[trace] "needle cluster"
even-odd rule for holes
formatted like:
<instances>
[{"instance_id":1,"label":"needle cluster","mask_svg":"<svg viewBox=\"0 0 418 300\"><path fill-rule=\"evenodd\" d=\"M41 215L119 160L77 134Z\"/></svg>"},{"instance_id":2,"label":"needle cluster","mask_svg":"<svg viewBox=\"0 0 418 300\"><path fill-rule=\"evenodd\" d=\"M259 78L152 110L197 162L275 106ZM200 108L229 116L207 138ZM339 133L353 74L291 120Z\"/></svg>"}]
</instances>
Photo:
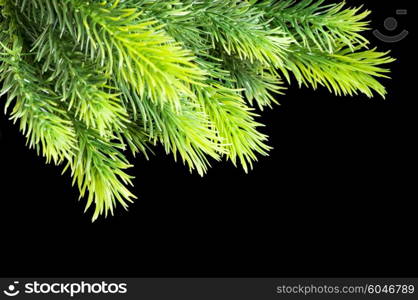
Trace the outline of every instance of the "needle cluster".
<instances>
[{"instance_id":1,"label":"needle cluster","mask_svg":"<svg viewBox=\"0 0 418 300\"><path fill-rule=\"evenodd\" d=\"M367 28L369 11L358 8L348 8L345 3L327 4L325 0L165 0L0 0L0 95L6 95L3 106L12 121L18 124L30 147L46 158L46 162L60 165L71 174L80 194L87 202L86 209L93 207L93 221L101 215L112 214L118 204L126 208L136 197L128 188L134 178L126 172L132 166L126 156L128 151L148 157L156 145L161 144L168 153L202 176L207 171L211 160L226 159L248 171L259 155L268 155L267 135L261 133L256 108L261 111L277 102L277 94L283 94L286 85L292 81L315 89L322 86L339 95L365 94L371 98L374 94L386 95L386 89L377 79L387 77L388 70L382 66L393 61L386 53L368 47L369 42L362 34Z\"/></svg>"}]
</instances>

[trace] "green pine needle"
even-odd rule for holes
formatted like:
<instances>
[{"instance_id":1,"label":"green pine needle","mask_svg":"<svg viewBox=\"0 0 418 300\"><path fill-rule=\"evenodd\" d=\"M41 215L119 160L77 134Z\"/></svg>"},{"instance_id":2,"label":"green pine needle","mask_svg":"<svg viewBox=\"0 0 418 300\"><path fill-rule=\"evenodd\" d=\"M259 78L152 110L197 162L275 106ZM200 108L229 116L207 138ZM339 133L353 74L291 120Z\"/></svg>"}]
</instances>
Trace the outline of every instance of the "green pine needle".
<instances>
[{"instance_id":1,"label":"green pine needle","mask_svg":"<svg viewBox=\"0 0 418 300\"><path fill-rule=\"evenodd\" d=\"M369 26L368 16L370 12L361 8L348 8L345 3L327 4L325 0L169 0L165 1L155 0L0 0L0 96L5 95L4 109L14 123L18 123L30 147L56 165L62 164L70 172L82 198L87 198L86 210L93 206L93 220L113 213L118 204L126 209L137 197L128 190L134 179L127 172L132 166L126 157L126 151L149 158L155 145L162 145L167 153L201 175L206 173L212 162L224 158L248 172L259 155L269 155L268 137L258 130L263 127L253 106L261 110L277 103L277 96L284 93L286 80L316 89L322 86L337 95L354 95L362 93L372 98L375 94L385 97L386 89L378 79L388 77L389 70L384 66L394 61L387 53L368 48L369 42L362 34Z\"/></svg>"}]
</instances>

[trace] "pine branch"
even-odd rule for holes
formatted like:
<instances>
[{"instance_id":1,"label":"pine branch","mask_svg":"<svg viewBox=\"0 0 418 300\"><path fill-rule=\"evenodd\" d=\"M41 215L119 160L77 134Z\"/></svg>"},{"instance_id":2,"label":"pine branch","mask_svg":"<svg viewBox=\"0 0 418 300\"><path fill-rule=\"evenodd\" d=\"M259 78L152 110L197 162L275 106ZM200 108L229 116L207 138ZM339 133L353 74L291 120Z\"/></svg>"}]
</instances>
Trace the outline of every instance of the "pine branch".
<instances>
[{"instance_id":1,"label":"pine branch","mask_svg":"<svg viewBox=\"0 0 418 300\"><path fill-rule=\"evenodd\" d=\"M344 3L326 4L325 0L200 0L111 0L107 1L69 0L0 0L0 80L2 84L0 95L6 95L5 109L12 121L18 122L31 147L56 165L65 162L82 196L87 198L86 210L94 205L93 221L101 215L112 214L118 204L125 208L136 198L128 189L134 179L126 172L131 166L125 156L126 151L148 158L154 145L161 144L167 152L201 175L205 174L211 163L224 157L248 172L259 155L268 155L270 148L267 144L268 137L258 130L263 126L258 120L258 114L251 106L257 105L260 110L277 102L277 97L284 89L281 77L315 89L322 85L337 95L352 95L363 93L370 97L377 93L384 97L387 91L379 80L388 76L387 64L394 61L387 53L368 48L369 41L361 34L367 29L369 11L358 8L347 8Z\"/></svg>"},{"instance_id":2,"label":"pine branch","mask_svg":"<svg viewBox=\"0 0 418 300\"><path fill-rule=\"evenodd\" d=\"M202 17L206 12L194 2L186 2L170 1L164 2L152 0L143 0L141 1L128 1L124 3L128 6L132 2L143 8L145 14L154 16L158 21L165 24L165 28L176 40L194 51L197 64L208 73L208 77L213 78L205 80L206 88L199 85L193 87L203 108L211 121L205 125L187 126L188 130L181 130L186 135L197 138L194 132L189 133L191 128L200 128L210 133L209 138L216 143L206 141L201 144L201 148L205 150L208 155L217 161L219 152L229 158L236 164L238 155L241 163L245 170L248 170L251 161L256 159L256 153L266 154L269 147L264 144L266 137L260 133L256 129L260 124L253 122L253 115L238 93L222 86L216 81L220 79L227 82L234 81L230 73L222 68L222 60L208 53L213 43L207 39L208 33L191 25L196 23L203 24ZM154 135L155 129L164 132L165 124L171 124L166 120L172 120L175 115L171 114L169 118L164 118L162 123L161 119L155 115L155 110L134 94L123 87L124 95L129 95L130 101L139 105L138 110L145 122L144 126ZM183 151L179 148L180 156L187 162L192 169L197 168L199 174L205 173L209 163L201 153L196 153L196 148L187 148ZM161 142L166 145L166 150L170 152L171 146L169 135L165 134ZM192 153L198 164L193 166L188 153ZM254 81L258 80L265 84L266 79L257 77ZM218 11L222 10L223 6L216 2ZM223 94L217 94L216 90L223 90ZM213 80L218 87L211 87ZM184 120L185 116L181 115L176 117ZM261 102L261 93L257 94ZM227 98L229 105L225 105ZM215 129L216 136L212 136ZM183 142L177 144L188 145ZM216 95L208 98L212 94ZM216 105L216 109L211 108ZM202 136L207 136L204 132Z\"/></svg>"},{"instance_id":3,"label":"pine branch","mask_svg":"<svg viewBox=\"0 0 418 300\"><path fill-rule=\"evenodd\" d=\"M274 26L278 26L284 29L300 46L309 50L313 46L323 52L333 53L336 48L343 44L353 50L359 45L366 46L369 42L361 33L368 29L369 22L364 20L371 12L366 10L362 11L362 7L354 8L345 8L345 2L329 4L324 4L325 0L306 0L302 1L288 0L263 0L258 5L265 13L267 18L272 18Z\"/></svg>"},{"instance_id":4,"label":"pine branch","mask_svg":"<svg viewBox=\"0 0 418 300\"><path fill-rule=\"evenodd\" d=\"M198 84L203 78L204 73L193 62L193 57L190 52L175 43L173 39L163 31L161 26L154 19L141 17L142 13L134 8L119 8L119 0L103 2L95 2L80 0L67 0L63 1L53 0L46 1L38 0L33 2L28 1L21 11L30 11L25 15L32 18L33 23L39 18L45 24L50 24L57 28L60 33L68 32L84 52L101 67L105 67L107 74L114 75L116 80L127 82L134 88L140 97L147 97L160 104L167 102L178 108L181 97L185 96L194 97L190 89L190 84ZM34 11L40 11L40 18Z\"/></svg>"},{"instance_id":5,"label":"pine branch","mask_svg":"<svg viewBox=\"0 0 418 300\"><path fill-rule=\"evenodd\" d=\"M87 128L97 129L102 137L112 131L122 132L129 121L127 112L120 98L120 94L116 87L111 86L110 77L106 76L103 68L98 70L96 66L90 60L85 59L84 55L71 45L71 41L65 36L59 37L54 30L47 26L46 28L33 43L33 47L31 51L36 53L35 61L40 63L43 72L48 76L47 81L56 83L54 89L61 92L61 101L66 103L67 110L74 111L76 118L84 123Z\"/></svg>"},{"instance_id":6,"label":"pine branch","mask_svg":"<svg viewBox=\"0 0 418 300\"><path fill-rule=\"evenodd\" d=\"M252 162L257 160L257 154L266 155L271 148L264 143L267 141L267 136L259 132L258 128L264 126L254 120L255 117L259 117L251 109L247 107L244 101L236 91L226 88L212 81L212 86L208 88L204 88L197 92L201 101L206 111L218 132L219 136L222 140L226 150L226 157L231 160L235 166L239 161L246 173L252 168Z\"/></svg>"},{"instance_id":7,"label":"pine branch","mask_svg":"<svg viewBox=\"0 0 418 300\"><path fill-rule=\"evenodd\" d=\"M363 93L369 97L373 97L373 91L375 91L384 98L386 94L386 88L375 78L389 78L385 74L390 71L380 66L395 61L386 55L389 53L378 52L374 49L362 51L353 52L348 48L342 48L331 54L315 50L307 51L305 48L295 47L287 62L286 67L293 73L299 84L313 87L315 89L319 86L325 86L330 92L334 92L337 95L355 95L359 92Z\"/></svg>"},{"instance_id":8,"label":"pine branch","mask_svg":"<svg viewBox=\"0 0 418 300\"><path fill-rule=\"evenodd\" d=\"M7 100L5 104L5 111L13 105L11 113L11 120L15 122L19 121L22 133L26 136L29 148L34 148L38 154L46 157L47 163L52 161L56 164L59 164L66 159L70 158L75 147L75 135L71 122L64 111L57 104L58 98L52 89L38 76L37 72L29 58L24 52L23 40L17 27L12 8L5 5L2 12L9 22L7 24L2 22L2 30L0 46L2 50L1 56L0 75L0 79L3 83L3 87L0 91L0 96L7 94Z\"/></svg>"},{"instance_id":9,"label":"pine branch","mask_svg":"<svg viewBox=\"0 0 418 300\"><path fill-rule=\"evenodd\" d=\"M224 50L229 55L235 55L241 59L245 59L251 62L258 61L266 65L278 66L282 65L286 50L291 40L285 36L282 30L278 27L274 28L270 26L268 21L263 21L264 13L260 10L246 2L237 0L228 1L216 0L212 1L206 0L196 2L192 0L185 0L184 3L190 5L190 9L196 12L196 23L201 24L206 39L209 39L212 47Z\"/></svg>"},{"instance_id":10,"label":"pine branch","mask_svg":"<svg viewBox=\"0 0 418 300\"><path fill-rule=\"evenodd\" d=\"M158 121L161 127L161 131L156 134L154 141L160 141L164 146L167 154L172 153L176 162L178 153L183 161L188 165L190 170L196 169L198 173L202 176L206 173L207 169L210 165L208 156L216 160L220 160L219 153L225 153L220 145L220 141L212 124L207 115L200 106L193 104L186 108L184 105L181 115L177 114L170 109L166 107L159 112L158 117Z\"/></svg>"},{"instance_id":11,"label":"pine branch","mask_svg":"<svg viewBox=\"0 0 418 300\"><path fill-rule=\"evenodd\" d=\"M284 90L283 83L277 71L273 68L268 68L259 63L251 63L250 61L234 59L234 57L224 56L223 60L224 64L223 63L224 68L230 71L231 80L227 81L232 89L244 89L244 96L252 107L256 103L261 111L266 107L272 108L272 104L277 104L277 95L282 95Z\"/></svg>"},{"instance_id":12,"label":"pine branch","mask_svg":"<svg viewBox=\"0 0 418 300\"><path fill-rule=\"evenodd\" d=\"M89 86L95 93L88 94L82 90L79 81L86 85L82 77L74 77L82 74L74 70L72 65L80 60L67 58L59 48L50 49L44 46L33 61L27 62L32 56L22 54L24 40L16 29L10 32L15 41L7 43L12 45L14 49L9 49L6 45L2 44L7 56L2 58L2 66L0 73L5 76L2 94L7 91L9 96L5 106L7 108L16 97L16 101L11 116L12 120L20 120L22 132L27 136L30 147L35 147L38 153L42 150L48 161L52 160L57 165L67 160L67 168L71 168L74 181L78 183L81 197L88 193L86 210L95 203L94 221L101 214L113 213L113 208L117 202L122 204L126 208L126 202L131 202L135 196L128 191L123 184L131 184L131 177L122 171L130 166L117 148L123 149L124 146L110 141L117 139L106 130L106 138L99 136L100 126L96 129L91 129L74 117L80 113L77 108L73 116L71 112L72 101L77 97L77 102L82 95L89 104L88 114L94 113L94 100L97 95L93 85ZM51 85L52 80L57 80L59 68L52 68L54 59L44 59L40 54L55 50L56 59L69 70L73 71L73 77L67 78L73 82L67 85L66 80L55 86L55 92ZM108 126L103 109L97 117L99 121ZM68 89L76 93L76 97L64 96ZM47 80L41 79L51 69L55 70ZM9 15L12 20L17 20L17 16L9 9ZM68 109L63 108L63 101L68 101L69 105ZM116 122L125 119L121 116L115 115ZM16 26L17 22L10 21L12 30ZM102 100L104 105L112 105L106 99ZM49 40L48 46L53 47L54 43ZM65 93L60 95L61 87ZM41 61L44 65L37 65ZM80 90L75 92L72 88Z\"/></svg>"},{"instance_id":13,"label":"pine branch","mask_svg":"<svg viewBox=\"0 0 418 300\"><path fill-rule=\"evenodd\" d=\"M136 197L127 189L125 185L132 185L132 181L133 177L124 172L131 166L121 151L125 150L124 145L117 142L112 142L116 137L103 138L94 130L88 128L82 123L73 118L73 123L75 127L78 140L78 150L73 160L69 161L65 170L70 168L73 179L73 184L77 184L80 192L80 198L87 196L86 212L94 202L95 206L93 220L94 222L101 214L107 216L109 212L113 215L114 209L117 203L121 204L126 210L129 202L131 204Z\"/></svg>"},{"instance_id":14,"label":"pine branch","mask_svg":"<svg viewBox=\"0 0 418 300\"><path fill-rule=\"evenodd\" d=\"M266 12L266 16L273 18L272 25L286 28L286 33L296 41L289 47L288 56L284 68L280 68L288 82L292 81L288 71L292 72L299 84L313 87L315 90L320 84L337 95L353 95L361 92L369 97L373 97L373 90L385 98L386 92L384 87L376 78L387 78L388 69L381 66L395 61L388 56L388 52L379 52L374 49L366 49L369 42L361 33L366 30L369 22L363 20L369 15L369 11L361 12L362 8L345 8L345 2L334 4L323 5L326 0L309 0L305 1L283 0L279 1L273 0L265 0L256 5Z\"/></svg>"},{"instance_id":15,"label":"pine branch","mask_svg":"<svg viewBox=\"0 0 418 300\"><path fill-rule=\"evenodd\" d=\"M190 170L196 170L201 175L205 174L209 163L205 156L205 154L219 161L219 152L223 152L218 143L218 139L207 116L204 113L198 103L193 102L189 102L184 99L181 103L181 110L177 111L170 106L159 106L148 99L142 99L125 85L121 84L120 89L123 93L126 101L131 103L136 113L140 118L135 119L137 129L141 127L141 138L129 143L132 151L136 153L142 148L141 152L146 152L147 144L150 143L154 145L161 144L165 147L167 154L172 153L176 161L178 154L186 165L188 165ZM129 135L135 136L134 132L128 130Z\"/></svg>"}]
</instances>

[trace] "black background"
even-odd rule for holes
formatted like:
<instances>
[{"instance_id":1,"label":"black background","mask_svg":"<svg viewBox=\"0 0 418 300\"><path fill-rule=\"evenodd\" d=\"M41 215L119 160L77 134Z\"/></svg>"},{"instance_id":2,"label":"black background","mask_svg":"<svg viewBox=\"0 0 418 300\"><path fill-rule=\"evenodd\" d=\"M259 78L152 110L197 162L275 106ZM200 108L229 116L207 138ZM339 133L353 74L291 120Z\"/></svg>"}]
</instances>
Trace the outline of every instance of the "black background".
<instances>
[{"instance_id":1,"label":"black background","mask_svg":"<svg viewBox=\"0 0 418 300\"><path fill-rule=\"evenodd\" d=\"M0 118L1 143L0 220L0 276L312 276L416 276L416 203L416 133L414 76L409 73L416 58L412 57L414 34L411 19L412 11L406 16L395 16L396 9L409 9L412 1L400 1L348 1L349 6L364 4L373 11L372 26L391 36L407 28L411 33L406 39L395 44L383 43L369 33L370 40L382 50L392 50L392 55L399 60L391 65L393 79L384 82L389 92L387 99L362 97L333 97L324 90L314 91L292 85L280 99L281 105L263 113L264 131L270 135L270 143L274 148L269 158L262 158L251 173L246 175L228 163L216 163L205 178L189 174L186 168L160 152L148 161L143 158L135 159L135 192L140 198L127 212L119 210L116 216L91 224L91 213L83 214L84 202L77 202L78 195L68 175L60 176L60 168L45 165L43 160L25 146L25 140L14 125L2 114ZM390 16L398 18L399 28L394 33L384 30L383 21Z\"/></svg>"}]
</instances>

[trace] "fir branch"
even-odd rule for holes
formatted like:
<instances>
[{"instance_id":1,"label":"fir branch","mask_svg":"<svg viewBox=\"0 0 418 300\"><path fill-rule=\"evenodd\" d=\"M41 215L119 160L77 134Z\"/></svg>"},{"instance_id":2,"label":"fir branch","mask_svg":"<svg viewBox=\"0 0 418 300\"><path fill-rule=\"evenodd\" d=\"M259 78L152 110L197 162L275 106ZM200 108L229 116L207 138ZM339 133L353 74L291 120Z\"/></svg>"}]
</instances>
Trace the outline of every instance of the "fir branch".
<instances>
[{"instance_id":1,"label":"fir branch","mask_svg":"<svg viewBox=\"0 0 418 300\"><path fill-rule=\"evenodd\" d=\"M261 111L266 107L272 107L272 104L277 104L277 95L282 95L285 88L282 85L283 83L277 71L273 68L268 68L259 63L251 63L250 61L234 59L233 57L223 56L224 68L230 71L231 80L227 80L226 84L229 84L231 88L244 90L244 96L252 107L256 103Z\"/></svg>"},{"instance_id":2,"label":"fir branch","mask_svg":"<svg viewBox=\"0 0 418 300\"><path fill-rule=\"evenodd\" d=\"M194 97L190 89L190 84L197 84L202 80L204 73L193 62L193 57L189 51L183 49L161 30L161 26L156 26L156 21L149 19L140 19L141 13L134 9L117 9L118 1L113 1L112 7L105 7L86 5L81 1L72 1L79 10L84 22L84 26L88 39L88 44L100 61L100 65L106 65L106 60L114 56L112 52L118 52L118 60L108 62L107 69L110 74L115 73L119 79L130 83L135 89L140 97L148 97L152 100L161 103L168 102L178 109L180 100L184 96Z\"/></svg>"},{"instance_id":3,"label":"fir branch","mask_svg":"<svg viewBox=\"0 0 418 300\"><path fill-rule=\"evenodd\" d=\"M100 137L99 130L90 129L83 123L77 120L71 112L71 106L64 110L64 101L69 99L60 93L61 89L51 87L51 79L57 79L55 74L45 80L42 73L47 74L50 69L54 70L52 60L43 61L42 55L39 54L51 49L43 48L31 62L27 62L32 56L22 54L24 39L19 34L17 30L9 33L15 40L6 44L12 44L12 50L2 43L3 48L6 52L6 56L2 58L2 65L0 69L4 82L3 89L9 96L5 106L6 110L15 98L17 100L11 114L11 120L20 120L21 128L28 139L29 147L35 147L38 152L42 150L48 161L52 160L57 165L67 160L67 168L71 168L74 180L78 185L81 197L88 194L86 210L95 203L95 212L93 216L93 221L101 214L113 213L113 209L117 202L126 208L135 196L128 191L124 184L131 184L131 177L122 171L130 166L118 149L124 149L123 145L110 140L118 140L114 136ZM72 60L64 56L59 61L68 63L67 68L73 71L71 63L76 63L77 59ZM80 88L75 79L83 81L82 78L70 77L73 82L75 88ZM101 111L99 122L106 122L107 116ZM13 20L17 20L17 16L10 9L8 14ZM89 102L90 107L87 111L88 114L94 112L93 103ZM17 22L10 21L11 29L16 27ZM61 82L65 93L69 87ZM55 55L63 55L62 51L58 51ZM124 119L118 116L116 123ZM38 64L41 60L43 64L41 69ZM107 99L102 104L110 105ZM80 75L80 73L69 73L73 75ZM75 115L80 114L76 108ZM80 89L77 93L84 93Z\"/></svg>"},{"instance_id":4,"label":"fir branch","mask_svg":"<svg viewBox=\"0 0 418 300\"><path fill-rule=\"evenodd\" d=\"M36 52L35 61L40 63L42 72L46 74L48 82L54 82L56 92L60 91L61 97L61 101L66 103L67 109L74 111L76 118L84 123L87 128L97 129L101 136L105 136L108 132L116 131L121 132L129 121L127 112L120 98L120 94L115 87L111 86L110 77L106 75L103 69L98 69L91 61L86 59L82 53L71 44L71 40L66 36L59 37L53 29L48 25L43 32L39 34L38 38L32 42L33 46L31 52Z\"/></svg>"},{"instance_id":5,"label":"fir branch","mask_svg":"<svg viewBox=\"0 0 418 300\"><path fill-rule=\"evenodd\" d=\"M353 52L348 48L341 48L333 53L325 53L318 50L309 50L299 47L295 47L287 62L286 67L293 73L299 84L313 87L315 89L319 86L325 86L330 92L334 92L337 95L355 95L359 92L363 93L369 97L373 97L373 91L375 91L384 98L386 94L386 88L375 78L389 78L385 74L390 71L380 66L394 61L395 60L387 56L388 52L379 52L375 49ZM289 78L289 74L285 75Z\"/></svg>"},{"instance_id":6,"label":"fir branch","mask_svg":"<svg viewBox=\"0 0 418 300\"><path fill-rule=\"evenodd\" d=\"M8 108L13 105L10 115L11 120L15 122L19 121L22 133L26 136L29 148L34 148L38 153L46 158L47 163L52 161L56 164L59 164L66 159L70 158L75 147L75 136L73 127L65 111L60 108L57 104L58 98L54 92L39 75L29 58L24 52L23 39L17 25L14 13L12 8L5 3L2 12L8 21L8 23L2 22L1 26L2 32L1 36L0 49L2 49L0 71L0 79L3 83L3 87L0 91L0 96L7 94L7 100L5 104L5 110L7 113Z\"/></svg>"},{"instance_id":7,"label":"fir branch","mask_svg":"<svg viewBox=\"0 0 418 300\"><path fill-rule=\"evenodd\" d=\"M165 28L170 35L193 51L196 56L196 61L202 69L206 70L209 77L205 82L206 87L198 86L193 87L198 100L211 122L202 127L198 125L193 127L203 129L211 134L207 136L216 143L206 141L200 145L213 159L218 160L218 153L222 154L231 159L235 165L239 160L246 171L250 169L252 160L256 160L256 153L266 154L269 148L265 145L266 137L257 131L258 123L251 124L254 116L245 104L238 91L221 87L219 79L229 83L236 81L227 70L222 67L222 60L208 53L216 47L207 39L208 35L206 31L191 25L196 23L203 24L202 17L206 12L194 2L186 2L170 1L164 2L153 0L142 0L140 1L127 1L126 6L132 2L143 8L145 14L154 16L158 20L166 25ZM162 132L166 131L165 124L171 124L166 120L173 120L173 114L168 118L162 118L155 115L154 110L144 101L123 87L124 95L129 95L130 101L138 104L138 111L145 121L144 128L148 128L152 137L156 131ZM205 173L209 163L202 154L196 153L196 148L190 148L183 151L179 148L181 157L187 162L192 169L197 168L199 174ZM267 77L262 78L258 76L254 79L257 98L266 105L273 97L264 93L263 96L261 90L267 86ZM165 136L161 141L169 152L171 146L169 135L165 134ZM193 154L198 164L194 166L190 162L189 153ZM188 133L192 127L187 127L187 130L182 130L184 136L190 136L197 135ZM210 5L217 5L218 12L223 11L219 1ZM269 85L270 90L279 91L280 89ZM185 116L182 114L176 117L184 120ZM214 81L217 87L211 86ZM217 135L213 137L213 129ZM215 92L222 89L221 93ZM186 144L177 142L177 144Z\"/></svg>"},{"instance_id":8,"label":"fir branch","mask_svg":"<svg viewBox=\"0 0 418 300\"><path fill-rule=\"evenodd\" d=\"M252 162L257 160L257 154L266 155L271 148L266 145L267 136L259 132L257 128L265 126L257 122L253 119L258 116L252 109L248 108L241 96L235 91L222 86L213 81L211 87L196 91L202 104L214 125L227 151L225 155L235 166L239 162L246 173L252 168Z\"/></svg>"},{"instance_id":9,"label":"fir branch","mask_svg":"<svg viewBox=\"0 0 418 300\"><path fill-rule=\"evenodd\" d=\"M152 152L151 147L160 144L177 160L181 160L202 176L210 166L210 161L225 157L248 172L259 155L268 155L267 136L258 130L263 126L257 120L258 114L249 106L257 105L261 110L277 102L276 95L283 93L281 75L290 83L294 77L299 84L317 88L322 85L337 95L354 95L361 92L370 97L377 93L384 97L387 92L378 79L387 78L389 70L384 66L394 61L387 53L368 48L369 41L361 34L367 29L369 12L360 8L347 8L344 3L326 4L325 0L232 0L228 1L190 0L121 0L99 1L75 0L0 0L0 80L3 84L0 95L7 95L5 108L13 122L18 122L31 147L57 165L65 161L82 196L87 198L86 210L94 205L93 220L113 212L118 204L125 207L136 198L128 189L134 179L126 172L131 166L125 156L125 150L148 157Z\"/></svg>"},{"instance_id":10,"label":"fir branch","mask_svg":"<svg viewBox=\"0 0 418 300\"><path fill-rule=\"evenodd\" d=\"M158 120L161 127L161 131L157 133L153 140L160 141L164 146L167 154L172 154L177 162L177 154L181 157L184 163L187 164L190 170L196 170L201 177L206 173L207 168L211 165L207 157L210 157L216 160L220 159L219 153L224 153L223 149L220 145L220 141L207 114L203 111L201 107L196 104L188 104L189 108L184 106L181 114L177 114L168 107L164 107L158 114Z\"/></svg>"},{"instance_id":11,"label":"fir branch","mask_svg":"<svg viewBox=\"0 0 418 300\"><path fill-rule=\"evenodd\" d=\"M125 143L129 149L135 158L139 152L148 160L150 154L154 154L151 148L150 144L150 139L147 133L144 128L133 122L129 122L131 123L126 124L126 127L124 131L120 133L117 133L117 137L120 143L125 147Z\"/></svg>"},{"instance_id":12,"label":"fir branch","mask_svg":"<svg viewBox=\"0 0 418 300\"><path fill-rule=\"evenodd\" d=\"M272 18L274 26L279 26L285 30L300 46L310 50L313 45L321 51L325 51L331 53L343 43L352 50L359 45L366 46L369 42L361 33L368 29L369 21L364 21L371 12L367 10L361 11L363 7L353 8L346 8L344 2L329 4L324 4L325 0L306 0L302 1L288 0L265 0L260 2L257 6L265 12L267 18Z\"/></svg>"},{"instance_id":13,"label":"fir branch","mask_svg":"<svg viewBox=\"0 0 418 300\"><path fill-rule=\"evenodd\" d=\"M147 135L148 141L154 144L161 143L165 148L167 154L173 154L176 161L179 154L183 162L187 164L190 170L196 170L201 175L206 173L209 163L206 157L207 156L219 161L219 153L225 152L220 145L220 141L213 126L205 113L199 103L191 102L186 97L182 102L180 112L176 111L170 106L157 106L149 100L139 98L139 96L131 92L127 87L122 85L121 89L127 97L128 101L132 101L142 119L135 121L140 124ZM137 146L141 148L145 147L141 139ZM133 96L133 99L128 98Z\"/></svg>"},{"instance_id":14,"label":"fir branch","mask_svg":"<svg viewBox=\"0 0 418 300\"><path fill-rule=\"evenodd\" d=\"M368 29L368 21L363 20L371 13L367 10L362 12L362 8L345 8L345 2L324 5L325 0L309 0L305 1L283 0L279 1L273 0L265 0L256 5L266 12L266 16L273 17L272 25L286 28L286 32L296 41L289 48L288 55L285 66L281 70L288 81L291 81L289 71L292 72L299 84L313 87L315 90L320 84L337 95L352 95L361 92L369 97L373 97L373 90L383 97L387 93L384 87L376 78L387 78L388 69L381 66L395 61L388 56L388 52L379 52L374 49L365 49L370 42L361 33Z\"/></svg>"},{"instance_id":15,"label":"fir branch","mask_svg":"<svg viewBox=\"0 0 418 300\"><path fill-rule=\"evenodd\" d=\"M76 130L78 141L78 150L73 160L69 161L65 170L70 168L73 179L73 184L77 184L80 192L80 198L87 196L86 212L94 202L95 206L92 220L95 221L101 214L107 216L109 212L113 215L114 209L117 203L121 204L126 210L129 202L131 204L136 197L127 189L125 185L132 185L132 181L133 177L127 174L125 170L132 167L122 153L125 148L123 144L111 141L117 137L102 138L95 130L88 128L82 123L73 118L73 123Z\"/></svg>"},{"instance_id":16,"label":"fir branch","mask_svg":"<svg viewBox=\"0 0 418 300\"><path fill-rule=\"evenodd\" d=\"M280 27L275 27L269 26L269 22L264 20L264 13L255 7L244 1L234 0L229 1L215 0L214 1L206 0L197 2L192 0L185 0L184 3L189 5L190 9L196 12L196 23L201 24L202 29L207 39L209 39L213 47L222 49L229 55L235 55L241 59L246 59L252 62L258 61L266 65L282 66L286 50L291 41L284 33Z\"/></svg>"},{"instance_id":17,"label":"fir branch","mask_svg":"<svg viewBox=\"0 0 418 300\"><path fill-rule=\"evenodd\" d=\"M116 76L116 80L127 82L133 87L140 97L147 97L160 104L167 102L178 109L180 98L186 95L193 98L189 84L199 84L205 73L197 67L190 52L179 45L151 18L142 18L142 13L134 8L119 8L119 0L103 2L95 2L80 0L67 0L63 1L53 0L45 1L37 0L26 4L22 9L35 23L38 18L46 24L50 24L62 33L67 32L72 35L74 40L91 60L95 60L99 66L105 67L106 73ZM40 10L40 18L33 13Z\"/></svg>"},{"instance_id":18,"label":"fir branch","mask_svg":"<svg viewBox=\"0 0 418 300\"><path fill-rule=\"evenodd\" d=\"M19 62L4 59L3 64L0 68L1 77L0 78L3 82L3 87L0 94L8 93L8 97L5 106L5 110L14 103L11 112L11 120L15 122L19 121L22 133L26 136L29 148L34 148L38 154L44 156L47 162L53 162L59 165L62 161L71 157L75 147L75 134L71 123L66 115L66 112L57 105L58 98L54 94L52 90L49 90L43 86L43 82L37 78L35 71L32 66L20 59Z\"/></svg>"}]
</instances>

